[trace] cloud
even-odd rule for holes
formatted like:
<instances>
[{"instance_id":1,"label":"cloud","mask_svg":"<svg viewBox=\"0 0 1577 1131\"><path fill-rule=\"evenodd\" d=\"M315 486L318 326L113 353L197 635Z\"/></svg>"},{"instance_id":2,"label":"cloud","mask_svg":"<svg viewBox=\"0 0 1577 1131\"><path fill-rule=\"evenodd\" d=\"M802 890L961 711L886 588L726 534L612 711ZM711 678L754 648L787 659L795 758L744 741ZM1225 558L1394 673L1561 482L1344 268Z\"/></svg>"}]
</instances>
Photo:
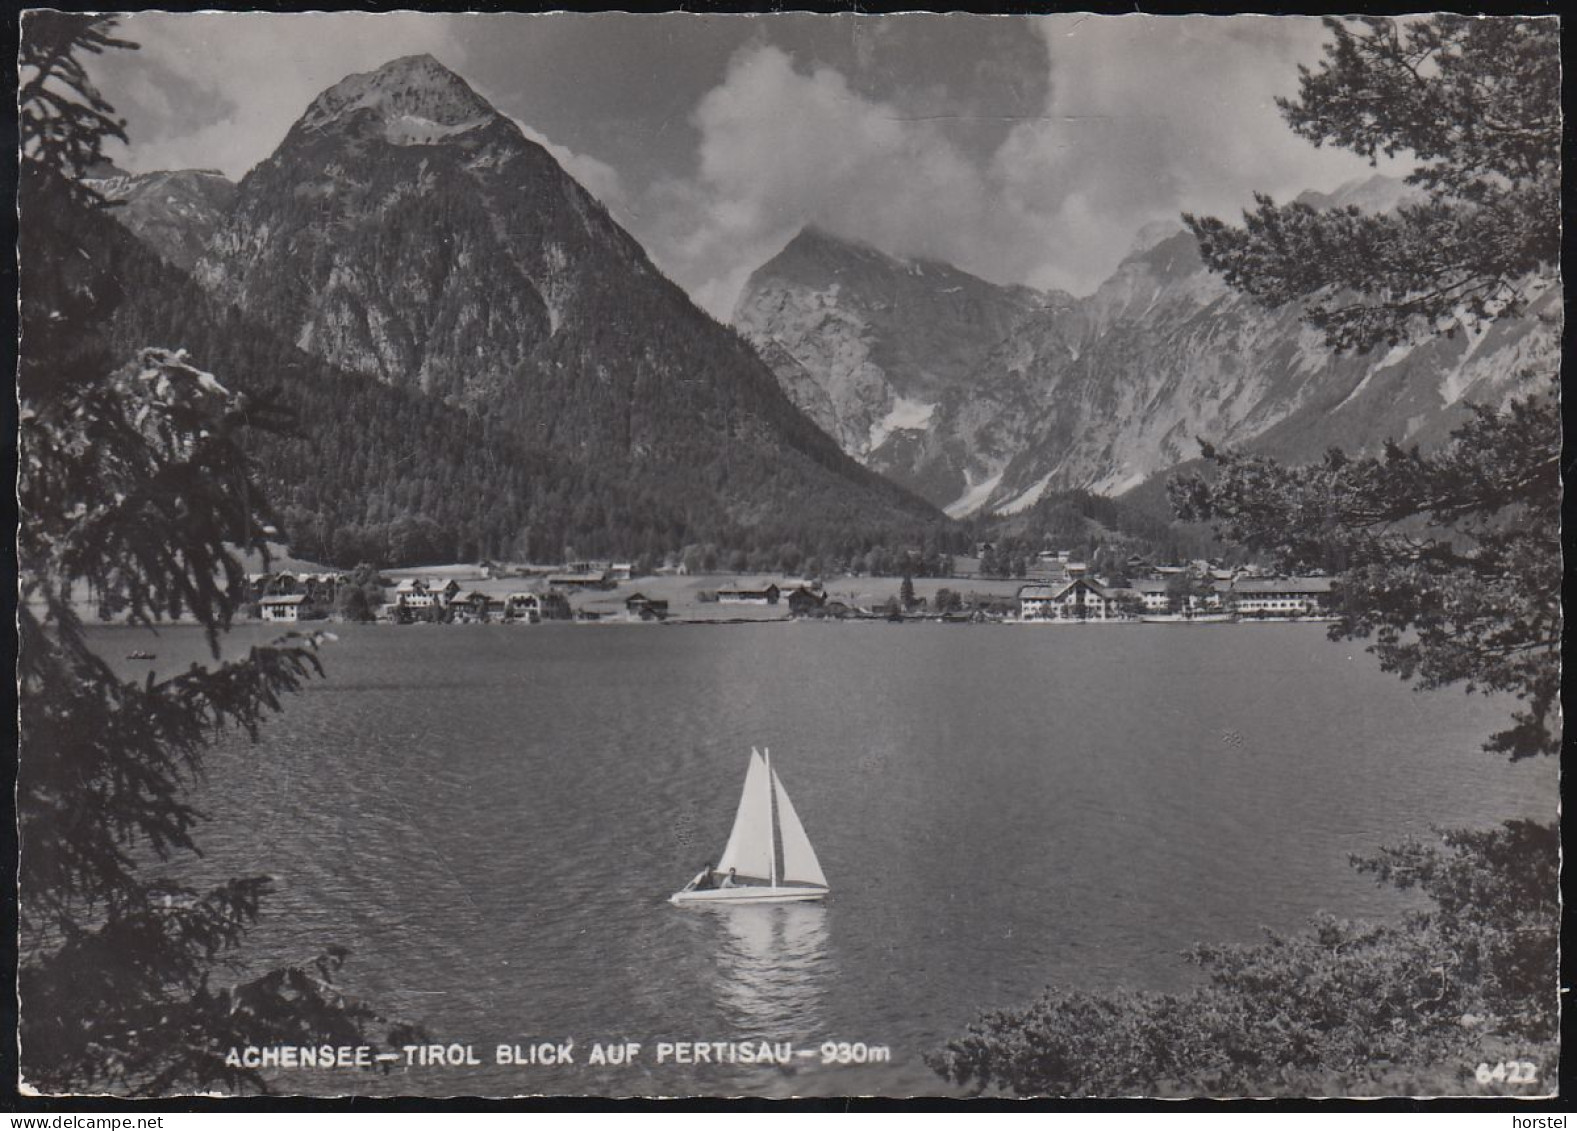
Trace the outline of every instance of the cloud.
<instances>
[{"instance_id":1,"label":"cloud","mask_svg":"<svg viewBox=\"0 0 1577 1131\"><path fill-rule=\"evenodd\" d=\"M637 207L637 231L658 262L714 314L726 318L748 274L809 221L895 254L945 259L989 279L1088 293L1111 273L1146 224L1176 220L1183 210L1235 216L1257 188L1284 198L1309 188L1329 189L1371 172L1363 160L1331 149L1319 150L1293 135L1274 104L1274 96L1296 94L1297 65L1317 62L1325 34L1317 21L1276 18L1069 17L1035 19L1044 46L1041 112L1020 116L993 150L959 143L957 115L914 113L914 96L865 96L847 75L829 66L802 66L775 45L757 44L736 54L722 83L705 95L690 118L701 136L693 173L652 186ZM923 93L924 69L910 78Z\"/></svg>"},{"instance_id":2,"label":"cloud","mask_svg":"<svg viewBox=\"0 0 1577 1131\"><path fill-rule=\"evenodd\" d=\"M718 317L728 317L738 288L750 271L807 223L908 253L967 259L969 234L990 221L981 170L950 143L935 123L899 112L892 104L858 96L842 73L824 66L801 72L781 49L765 44L741 51L731 63L725 80L704 97L690 119L702 135L693 177L659 182L643 196L641 228L657 261Z\"/></svg>"},{"instance_id":3,"label":"cloud","mask_svg":"<svg viewBox=\"0 0 1577 1131\"><path fill-rule=\"evenodd\" d=\"M402 55L428 53L463 74L465 55L443 19L415 14L320 13L276 15L257 13L162 14L142 13L123 18L120 34L144 46L137 52L111 52L92 64L103 92L127 119L131 148L110 155L134 171L188 167L214 167L237 179L271 152L317 94L351 73L370 70Z\"/></svg>"},{"instance_id":4,"label":"cloud","mask_svg":"<svg viewBox=\"0 0 1577 1131\"><path fill-rule=\"evenodd\" d=\"M1143 226L1191 211L1234 218L1258 189L1283 199L1310 188L1329 189L1372 172L1363 159L1332 149L1317 149L1291 132L1274 101L1297 93L1297 65L1317 62L1326 35L1318 20L1286 17L1124 17L1050 18L1038 23L1046 45L1052 85L1044 116L1016 125L992 160L991 178L1002 190L1003 205L1031 231L1042 229L1057 246L1027 278L1085 293L1112 271Z\"/></svg>"}]
</instances>

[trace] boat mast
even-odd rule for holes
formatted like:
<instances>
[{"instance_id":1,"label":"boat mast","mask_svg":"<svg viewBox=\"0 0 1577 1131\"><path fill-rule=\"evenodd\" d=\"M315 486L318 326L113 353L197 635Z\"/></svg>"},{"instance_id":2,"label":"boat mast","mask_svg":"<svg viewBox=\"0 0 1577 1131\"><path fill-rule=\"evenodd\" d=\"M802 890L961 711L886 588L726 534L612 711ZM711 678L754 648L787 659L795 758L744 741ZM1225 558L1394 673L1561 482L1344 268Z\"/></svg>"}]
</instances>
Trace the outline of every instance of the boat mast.
<instances>
[{"instance_id":1,"label":"boat mast","mask_svg":"<svg viewBox=\"0 0 1577 1131\"><path fill-rule=\"evenodd\" d=\"M774 816L772 778L770 763L770 748L764 748L767 804L767 826L769 841L769 861L770 887L777 888L776 850L776 833Z\"/></svg>"}]
</instances>

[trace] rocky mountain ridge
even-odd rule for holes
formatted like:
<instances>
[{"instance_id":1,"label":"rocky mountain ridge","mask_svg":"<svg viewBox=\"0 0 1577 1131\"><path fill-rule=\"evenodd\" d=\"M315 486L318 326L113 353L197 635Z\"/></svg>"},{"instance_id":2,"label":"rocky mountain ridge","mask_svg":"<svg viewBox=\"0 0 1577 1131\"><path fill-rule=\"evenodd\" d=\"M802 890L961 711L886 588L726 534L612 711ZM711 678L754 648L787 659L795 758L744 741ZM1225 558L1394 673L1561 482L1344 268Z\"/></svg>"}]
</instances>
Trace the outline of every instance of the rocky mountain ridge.
<instances>
[{"instance_id":1,"label":"rocky mountain ridge","mask_svg":"<svg viewBox=\"0 0 1577 1131\"><path fill-rule=\"evenodd\" d=\"M911 475L915 444L923 438L943 401L967 383L999 342L1012 336L1026 318L1069 301L1068 296L1042 294L1026 287L1000 287L940 261L898 258L810 225L748 279L733 317L733 324L756 346L794 402L840 443L844 450L874 469L923 492L925 477Z\"/></svg>"},{"instance_id":2,"label":"rocky mountain ridge","mask_svg":"<svg viewBox=\"0 0 1577 1131\"><path fill-rule=\"evenodd\" d=\"M1083 489L1117 496L1198 455L1200 442L1245 445L1290 459L1312 459L1330 445L1370 451L1389 438L1428 445L1443 438L1473 400L1496 403L1529 388L1558 363L1562 296L1558 285L1535 298L1527 318L1363 356L1335 356L1292 307L1270 312L1230 289L1204 268L1187 231L1165 223L1148 226L1114 273L1089 297L1050 297L988 348L978 367L956 378L904 435L904 447L877 451L847 442L867 423L859 411L827 422L848 450L956 515L1018 512L1050 491ZM858 341L866 354L902 355L882 337L893 328L867 315L871 300L829 280L852 278L825 237L821 240L822 282L789 284L771 262L759 271L741 299L739 325L764 351L791 397L803 405L806 389L815 389L822 405L860 404L859 375L827 364L823 327L836 326L836 342ZM1312 207L1392 208L1406 191L1398 182L1376 177L1330 194L1305 194ZM916 293L908 324L927 324L933 299ZM882 376L894 388L911 378L891 365ZM868 264L870 253L856 247L843 261ZM812 317L807 302L789 302L792 293L818 297ZM762 310L797 314L764 321Z\"/></svg>"},{"instance_id":3,"label":"rocky mountain ridge","mask_svg":"<svg viewBox=\"0 0 1577 1131\"><path fill-rule=\"evenodd\" d=\"M191 270L222 222L235 198L236 185L216 169L192 169L133 174L108 164L95 169L84 181L116 206L113 214L128 228L174 266Z\"/></svg>"}]
</instances>

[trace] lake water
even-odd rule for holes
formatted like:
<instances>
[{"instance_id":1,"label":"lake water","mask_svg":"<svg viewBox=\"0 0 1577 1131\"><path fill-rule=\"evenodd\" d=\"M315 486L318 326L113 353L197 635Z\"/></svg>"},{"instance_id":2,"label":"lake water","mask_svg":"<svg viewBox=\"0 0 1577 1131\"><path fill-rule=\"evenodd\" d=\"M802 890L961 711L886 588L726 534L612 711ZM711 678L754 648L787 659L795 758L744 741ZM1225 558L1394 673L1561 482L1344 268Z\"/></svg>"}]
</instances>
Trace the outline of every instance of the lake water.
<instances>
[{"instance_id":1,"label":"lake water","mask_svg":"<svg viewBox=\"0 0 1577 1131\"><path fill-rule=\"evenodd\" d=\"M329 942L353 949L344 984L390 1013L424 1023L438 1041L472 1045L480 1066L396 1069L390 1076L304 1071L281 1082L286 1089L330 1094L907 1095L948 1092L920 1060L987 1008L1026 1004L1044 985L1179 990L1194 976L1178 955L1194 941L1255 941L1262 927L1296 931L1314 911L1393 918L1410 904L1350 869L1346 857L1436 826L1480 825L1515 816L1554 817L1554 760L1512 766L1477 749L1508 705L1451 692L1414 694L1355 646L1328 643L1321 626L975 626L807 624L744 626L338 627L323 656L330 677L291 699L257 745L230 740L211 758L202 874L274 874L279 886L247 948L257 962L310 955ZM722 850L752 745L768 747L833 886L826 904L703 910L671 907L665 899ZM864 1065L658 1065L658 1042L861 1042L887 1059ZM195 630L99 630L115 655L145 646L171 671L203 652ZM573 1040L574 1066L498 1066L494 1047ZM634 1065L595 1068L585 1062L593 1042L641 1042ZM229 650L274 634L250 628L231 635Z\"/></svg>"}]
</instances>

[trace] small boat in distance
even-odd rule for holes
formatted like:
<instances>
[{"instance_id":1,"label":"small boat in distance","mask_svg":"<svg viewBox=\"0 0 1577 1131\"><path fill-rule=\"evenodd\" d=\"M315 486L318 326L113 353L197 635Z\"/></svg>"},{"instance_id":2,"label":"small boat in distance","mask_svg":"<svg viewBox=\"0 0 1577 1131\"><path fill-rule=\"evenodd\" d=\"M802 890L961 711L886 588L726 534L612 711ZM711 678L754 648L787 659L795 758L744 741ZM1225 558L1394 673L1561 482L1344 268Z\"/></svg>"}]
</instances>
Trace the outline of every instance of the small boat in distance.
<instances>
[{"instance_id":1,"label":"small boat in distance","mask_svg":"<svg viewBox=\"0 0 1577 1131\"><path fill-rule=\"evenodd\" d=\"M753 748L742 794L732 831L716 868L704 871L669 899L674 904L754 904L820 900L830 888L803 827L777 774L770 767L770 750L764 754ZM779 869L779 842L782 865Z\"/></svg>"},{"instance_id":2,"label":"small boat in distance","mask_svg":"<svg viewBox=\"0 0 1577 1131\"><path fill-rule=\"evenodd\" d=\"M138 649L127 654L126 658L133 660L152 660L156 658L156 654L143 650Z\"/></svg>"}]
</instances>

